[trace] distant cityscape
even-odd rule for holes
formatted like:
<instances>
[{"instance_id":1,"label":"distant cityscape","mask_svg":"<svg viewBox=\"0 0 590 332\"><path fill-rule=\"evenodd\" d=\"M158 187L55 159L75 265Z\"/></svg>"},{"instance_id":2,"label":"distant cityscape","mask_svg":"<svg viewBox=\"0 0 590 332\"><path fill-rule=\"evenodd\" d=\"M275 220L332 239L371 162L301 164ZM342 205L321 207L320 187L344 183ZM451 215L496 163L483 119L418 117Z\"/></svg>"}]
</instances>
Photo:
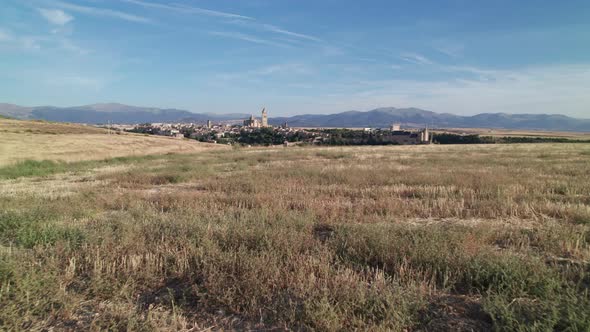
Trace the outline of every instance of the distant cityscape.
<instances>
[{"instance_id":1,"label":"distant cityscape","mask_svg":"<svg viewBox=\"0 0 590 332\"><path fill-rule=\"evenodd\" d=\"M407 108L383 107L366 111L349 111L331 114L306 113L280 116L274 112L272 117L268 114L267 123L279 127L286 122L293 128L387 128L394 123L401 123L404 129L411 128L451 128L503 130L519 130L585 132L590 132L590 119L577 119L557 114L524 114L484 113L467 116L447 113L438 113L411 107ZM40 106L30 107L0 103L0 116L25 120L41 120L87 124L91 125L163 123L174 124L183 123L206 124L208 119L215 125L232 124L243 124L245 120L249 120L250 114L230 112L216 113L197 113L184 110L152 107L141 107L115 103L106 103L69 107Z\"/></svg>"},{"instance_id":2,"label":"distant cityscape","mask_svg":"<svg viewBox=\"0 0 590 332\"><path fill-rule=\"evenodd\" d=\"M253 114L248 118L243 120L242 124L218 123L208 120L204 123L149 123L134 125L108 124L108 128L130 132L172 137L181 139L185 138L197 140L202 142L222 144L263 145L274 145L281 144L288 146L306 144L353 145L365 143L372 143L376 145L407 145L432 144L432 136L427 128L416 130L402 129L400 124L396 123L387 128L338 129L326 128L291 128L286 122L279 126L273 126L268 124L268 112L264 107L261 112L261 117L257 118Z\"/></svg>"}]
</instances>

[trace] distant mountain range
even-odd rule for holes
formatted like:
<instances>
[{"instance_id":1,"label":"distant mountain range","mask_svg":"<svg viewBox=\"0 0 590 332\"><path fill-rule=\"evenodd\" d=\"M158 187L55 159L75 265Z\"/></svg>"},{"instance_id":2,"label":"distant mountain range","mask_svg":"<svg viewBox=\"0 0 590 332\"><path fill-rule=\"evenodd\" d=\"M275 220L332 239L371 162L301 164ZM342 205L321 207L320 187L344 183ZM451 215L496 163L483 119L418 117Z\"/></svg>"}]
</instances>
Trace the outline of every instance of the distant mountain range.
<instances>
[{"instance_id":1,"label":"distant mountain range","mask_svg":"<svg viewBox=\"0 0 590 332\"><path fill-rule=\"evenodd\" d=\"M152 123L165 122L206 122L207 120L218 121L226 121L243 119L249 116L249 114L224 114L202 113L193 113L185 110L152 108L148 107L138 107L114 103L98 104L63 108L50 106L30 107L25 107L9 104L4 104L0 103L0 114L17 119L37 119L60 122L99 124L113 123L124 124Z\"/></svg>"},{"instance_id":2,"label":"distant mountain range","mask_svg":"<svg viewBox=\"0 0 590 332\"><path fill-rule=\"evenodd\" d=\"M463 116L446 113L439 113L413 108L377 108L368 112L353 111L327 115L313 114L298 115L290 117L278 117L270 118L269 122L274 125L279 125L287 122L290 127L387 127L393 123L399 123L406 127L465 128L490 128L568 131L577 131L586 132L590 131L590 119L578 119L556 114L522 114L486 113L473 116ZM52 121L97 124L108 122L126 124L164 122L204 122L208 120L217 121L237 121L247 118L249 114L234 113L230 114L194 113L184 110L129 106L121 104L111 103L62 108L49 106L35 107L25 107L9 104L0 104L0 114L17 119L39 119Z\"/></svg>"},{"instance_id":3,"label":"distant mountain range","mask_svg":"<svg viewBox=\"0 0 590 332\"><path fill-rule=\"evenodd\" d=\"M590 131L590 119L578 119L556 114L517 114L495 113L485 113L472 116L463 116L446 113L439 113L413 108L380 108L366 112L354 111L325 115L319 115L311 114L280 118L273 118L269 120L273 125L287 122L290 126L298 127L386 127L393 123L399 123L407 127L456 128L488 128L569 131L580 131L585 132Z\"/></svg>"}]
</instances>

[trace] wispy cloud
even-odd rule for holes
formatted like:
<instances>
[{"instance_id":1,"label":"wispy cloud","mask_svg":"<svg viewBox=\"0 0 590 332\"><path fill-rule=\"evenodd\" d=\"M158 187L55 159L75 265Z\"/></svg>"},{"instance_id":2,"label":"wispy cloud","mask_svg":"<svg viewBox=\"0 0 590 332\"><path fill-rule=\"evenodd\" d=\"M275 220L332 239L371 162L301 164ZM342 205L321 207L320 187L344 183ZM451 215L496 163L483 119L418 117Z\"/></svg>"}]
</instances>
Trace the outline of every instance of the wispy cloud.
<instances>
[{"instance_id":1,"label":"wispy cloud","mask_svg":"<svg viewBox=\"0 0 590 332\"><path fill-rule=\"evenodd\" d=\"M178 5L178 9L179 8L187 13L192 14L197 14L204 15L221 17L226 18L242 19L249 20L253 20L253 18L247 16L230 13L212 10L205 9L196 7L192 7L183 5Z\"/></svg>"},{"instance_id":2,"label":"wispy cloud","mask_svg":"<svg viewBox=\"0 0 590 332\"><path fill-rule=\"evenodd\" d=\"M262 26L265 30L276 33L298 38L317 42L321 42L322 40L316 37L309 35L294 32L286 30L276 26L267 24L263 24Z\"/></svg>"},{"instance_id":3,"label":"wispy cloud","mask_svg":"<svg viewBox=\"0 0 590 332\"><path fill-rule=\"evenodd\" d=\"M40 50L41 48L41 43L45 41L45 39L40 37L30 36L25 36L15 39L17 43L17 47L20 47L26 50L33 51Z\"/></svg>"},{"instance_id":4,"label":"wispy cloud","mask_svg":"<svg viewBox=\"0 0 590 332\"><path fill-rule=\"evenodd\" d=\"M433 64L433 61L422 55L415 53L404 53L400 55L400 58L405 61L408 62L420 65L429 65Z\"/></svg>"},{"instance_id":5,"label":"wispy cloud","mask_svg":"<svg viewBox=\"0 0 590 332\"><path fill-rule=\"evenodd\" d=\"M269 75L282 73L291 74L309 74L313 71L307 66L303 64L297 63L286 63L284 64L278 64L267 66L250 72L248 72L252 74L263 75Z\"/></svg>"},{"instance_id":6,"label":"wispy cloud","mask_svg":"<svg viewBox=\"0 0 590 332\"><path fill-rule=\"evenodd\" d=\"M115 10L86 6L79 5L61 1L54 1L53 4L64 9L77 12L84 14L95 16L100 16L114 18L137 23L151 23L152 21L148 18Z\"/></svg>"},{"instance_id":7,"label":"wispy cloud","mask_svg":"<svg viewBox=\"0 0 590 332\"><path fill-rule=\"evenodd\" d=\"M178 4L163 4L143 1L137 0L121 0L121 1L132 4L145 7L151 8L162 9L166 10L173 11L185 14L192 14L209 16L225 18L234 19L253 20L253 18L246 16L237 14L218 11L195 7Z\"/></svg>"},{"instance_id":8,"label":"wispy cloud","mask_svg":"<svg viewBox=\"0 0 590 332\"><path fill-rule=\"evenodd\" d=\"M149 8L166 10L178 13L190 15L198 15L214 17L226 19L226 23L234 24L248 27L255 29L269 32L302 40L318 42L322 41L320 38L307 34L300 33L288 30L281 27L270 24L260 22L254 18L249 16L233 13L225 12L178 4L164 4L151 2L140 0L119 0L123 2Z\"/></svg>"},{"instance_id":9,"label":"wispy cloud","mask_svg":"<svg viewBox=\"0 0 590 332\"><path fill-rule=\"evenodd\" d=\"M345 51L343 48L331 45L322 45L321 50L320 50L322 55L330 57L341 56L345 55Z\"/></svg>"},{"instance_id":10,"label":"wispy cloud","mask_svg":"<svg viewBox=\"0 0 590 332\"><path fill-rule=\"evenodd\" d=\"M79 54L83 55L91 53L90 51L79 46L65 36L55 34L41 35L16 34L6 30L0 29L0 44L9 49L30 52L36 52L46 50L60 50Z\"/></svg>"},{"instance_id":11,"label":"wispy cloud","mask_svg":"<svg viewBox=\"0 0 590 332\"><path fill-rule=\"evenodd\" d=\"M102 89L105 85L105 82L102 78L90 77L75 74L73 75L63 75L47 76L44 82L46 85L60 87L68 87L83 88L97 91Z\"/></svg>"},{"instance_id":12,"label":"wispy cloud","mask_svg":"<svg viewBox=\"0 0 590 332\"><path fill-rule=\"evenodd\" d=\"M437 67L442 71L448 72L463 73L471 74L476 76L483 80L487 80L494 79L502 73L502 71L490 69L486 69L472 66L459 65L461 66L453 65L441 65Z\"/></svg>"},{"instance_id":13,"label":"wispy cloud","mask_svg":"<svg viewBox=\"0 0 590 332\"><path fill-rule=\"evenodd\" d=\"M68 23L74 19L72 16L59 9L53 9L37 8L37 9L42 16L48 21L53 24L62 26Z\"/></svg>"},{"instance_id":14,"label":"wispy cloud","mask_svg":"<svg viewBox=\"0 0 590 332\"><path fill-rule=\"evenodd\" d=\"M65 50L68 51L72 52L77 53L80 55L86 55L92 53L90 50L80 47L70 40L65 38L58 40L58 46L59 46Z\"/></svg>"},{"instance_id":15,"label":"wispy cloud","mask_svg":"<svg viewBox=\"0 0 590 332\"><path fill-rule=\"evenodd\" d=\"M464 49L465 49L464 45L457 43L444 40L439 40L441 41L436 41L434 44L434 48L435 50L452 58L459 58L463 56Z\"/></svg>"},{"instance_id":16,"label":"wispy cloud","mask_svg":"<svg viewBox=\"0 0 590 332\"><path fill-rule=\"evenodd\" d=\"M223 73L215 75L215 79L208 82L212 85L217 86L222 86L231 81L233 82L237 81L255 83L261 83L271 77L287 77L290 79L313 74L314 72L313 68L305 64L299 63L281 63L277 64L274 64L246 71L230 73ZM292 82L289 84L297 84Z\"/></svg>"},{"instance_id":17,"label":"wispy cloud","mask_svg":"<svg viewBox=\"0 0 590 332\"><path fill-rule=\"evenodd\" d=\"M209 34L211 35L240 40L253 43L266 45L278 47L286 48L293 47L286 44L280 43L270 40L264 39L254 36L245 34L238 32L214 31L210 31Z\"/></svg>"},{"instance_id":18,"label":"wispy cloud","mask_svg":"<svg viewBox=\"0 0 590 332\"><path fill-rule=\"evenodd\" d=\"M0 42L12 41L13 37L10 32L6 31L7 30L0 29Z\"/></svg>"},{"instance_id":19,"label":"wispy cloud","mask_svg":"<svg viewBox=\"0 0 590 332\"><path fill-rule=\"evenodd\" d=\"M327 87L335 94L330 98L323 98L318 103L318 108L323 103L330 103L321 111L335 111L345 109L370 109L382 106L395 106L399 107L414 106L438 112L447 112L457 114L475 114L487 112L524 113L564 113L588 119L588 105L590 105L590 97L586 87L590 86L590 64L570 64L532 67L508 70L501 70L473 67L447 68L457 70L458 74L464 70L474 74L485 74L485 78L477 76L470 78L458 76L452 79L421 81L412 79L378 80L358 82L351 82L337 86Z\"/></svg>"}]
</instances>

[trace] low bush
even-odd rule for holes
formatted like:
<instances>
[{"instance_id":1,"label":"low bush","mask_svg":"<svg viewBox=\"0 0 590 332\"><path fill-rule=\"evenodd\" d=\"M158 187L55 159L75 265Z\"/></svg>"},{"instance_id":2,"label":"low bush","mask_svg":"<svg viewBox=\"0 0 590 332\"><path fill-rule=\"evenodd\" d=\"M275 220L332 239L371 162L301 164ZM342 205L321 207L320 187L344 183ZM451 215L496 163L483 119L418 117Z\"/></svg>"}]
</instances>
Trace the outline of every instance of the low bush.
<instances>
[{"instance_id":1,"label":"low bush","mask_svg":"<svg viewBox=\"0 0 590 332\"><path fill-rule=\"evenodd\" d=\"M42 161L26 160L15 164L0 168L0 179L15 179L21 177L44 176L50 175L56 173L63 172L66 168L65 164L60 162L48 161L49 160Z\"/></svg>"}]
</instances>

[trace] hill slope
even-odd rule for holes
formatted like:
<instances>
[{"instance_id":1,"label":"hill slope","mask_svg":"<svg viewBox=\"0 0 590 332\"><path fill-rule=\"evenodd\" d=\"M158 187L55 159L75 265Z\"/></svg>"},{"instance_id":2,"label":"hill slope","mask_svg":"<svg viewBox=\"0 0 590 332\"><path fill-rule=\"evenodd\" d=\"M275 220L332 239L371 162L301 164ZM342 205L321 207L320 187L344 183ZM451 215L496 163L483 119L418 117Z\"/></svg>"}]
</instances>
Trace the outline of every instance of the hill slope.
<instances>
[{"instance_id":1,"label":"hill slope","mask_svg":"<svg viewBox=\"0 0 590 332\"><path fill-rule=\"evenodd\" d=\"M111 134L106 130L89 126L70 124L4 119L0 119L0 167L9 164L25 160L44 160L65 161L96 160L125 156L132 156L156 154L201 152L207 150L228 148L225 146L202 143L192 140L184 140L158 136L149 136L127 133Z\"/></svg>"}]
</instances>

